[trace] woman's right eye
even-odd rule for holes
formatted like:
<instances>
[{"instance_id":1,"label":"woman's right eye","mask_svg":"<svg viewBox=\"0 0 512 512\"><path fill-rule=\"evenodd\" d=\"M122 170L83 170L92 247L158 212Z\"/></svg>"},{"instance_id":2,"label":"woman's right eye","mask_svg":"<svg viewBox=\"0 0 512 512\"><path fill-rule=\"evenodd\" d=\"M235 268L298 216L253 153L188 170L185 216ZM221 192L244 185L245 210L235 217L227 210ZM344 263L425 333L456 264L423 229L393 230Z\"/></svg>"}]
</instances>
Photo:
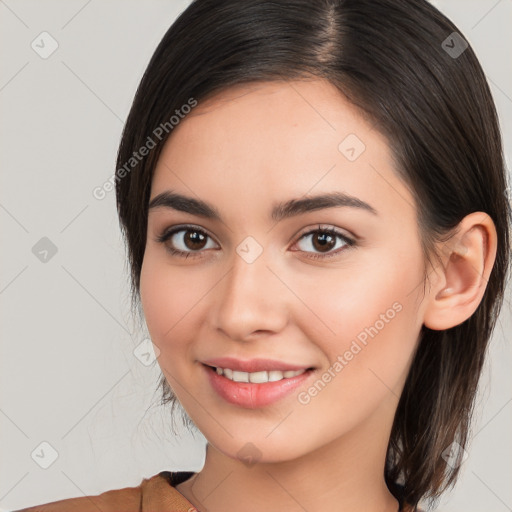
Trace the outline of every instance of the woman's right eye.
<instances>
[{"instance_id":1,"label":"woman's right eye","mask_svg":"<svg viewBox=\"0 0 512 512\"><path fill-rule=\"evenodd\" d=\"M194 226L180 226L171 229L165 230L162 234L157 237L157 242L165 244L166 249L174 256L187 258L191 255L193 257L197 257L195 253L199 253L203 252L202 249L211 249L204 242L211 238L206 232Z\"/></svg>"}]
</instances>

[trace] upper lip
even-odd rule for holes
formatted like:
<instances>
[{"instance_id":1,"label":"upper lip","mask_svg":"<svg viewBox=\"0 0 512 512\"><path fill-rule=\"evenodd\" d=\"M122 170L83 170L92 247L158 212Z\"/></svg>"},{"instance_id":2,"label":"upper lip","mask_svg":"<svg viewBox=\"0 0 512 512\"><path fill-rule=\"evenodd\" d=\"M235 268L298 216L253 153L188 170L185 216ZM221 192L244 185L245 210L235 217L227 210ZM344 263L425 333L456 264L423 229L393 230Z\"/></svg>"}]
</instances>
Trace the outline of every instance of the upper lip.
<instances>
[{"instance_id":1,"label":"upper lip","mask_svg":"<svg viewBox=\"0 0 512 512\"><path fill-rule=\"evenodd\" d=\"M267 370L289 371L293 371L312 368L311 365L292 364L277 360L261 358L246 360L242 360L231 357L223 357L219 358L214 358L202 361L203 364L214 367L227 368L237 371L241 371L250 373Z\"/></svg>"}]
</instances>

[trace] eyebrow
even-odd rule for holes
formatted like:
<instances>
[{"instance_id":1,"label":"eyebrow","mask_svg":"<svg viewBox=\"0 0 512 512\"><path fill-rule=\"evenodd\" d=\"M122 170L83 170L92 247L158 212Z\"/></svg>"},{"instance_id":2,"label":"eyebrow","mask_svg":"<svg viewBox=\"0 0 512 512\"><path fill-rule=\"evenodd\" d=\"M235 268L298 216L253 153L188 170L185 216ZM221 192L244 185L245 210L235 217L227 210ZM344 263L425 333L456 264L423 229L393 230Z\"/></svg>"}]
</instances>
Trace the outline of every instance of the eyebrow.
<instances>
[{"instance_id":1,"label":"eyebrow","mask_svg":"<svg viewBox=\"0 0 512 512\"><path fill-rule=\"evenodd\" d=\"M289 200L277 203L273 206L270 216L272 220L277 222L289 218L310 212L322 209L338 207L346 207L362 209L378 216L378 212L370 205L356 197L340 192L334 192L313 196L307 196L302 198ZM215 220L223 222L222 217L216 207L205 201L182 195L169 190L161 193L154 197L149 203L148 210L159 208L168 208L188 213L208 219Z\"/></svg>"}]
</instances>

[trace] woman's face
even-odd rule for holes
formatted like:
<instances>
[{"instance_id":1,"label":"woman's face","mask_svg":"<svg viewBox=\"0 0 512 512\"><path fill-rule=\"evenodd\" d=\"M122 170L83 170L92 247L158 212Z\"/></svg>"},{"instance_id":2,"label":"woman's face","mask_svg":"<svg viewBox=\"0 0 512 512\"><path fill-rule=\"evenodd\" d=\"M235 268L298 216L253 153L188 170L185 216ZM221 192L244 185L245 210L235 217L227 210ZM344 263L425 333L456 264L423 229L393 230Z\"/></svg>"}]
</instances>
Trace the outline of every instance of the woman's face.
<instances>
[{"instance_id":1,"label":"woman's face","mask_svg":"<svg viewBox=\"0 0 512 512\"><path fill-rule=\"evenodd\" d=\"M209 205L219 218L188 212L186 201L173 202L163 199L149 210L147 242L141 275L141 298L149 332L160 353L157 361L182 405L209 442L229 457L242 459L249 455L265 463L293 459L334 442L358 438L380 443L387 436L423 321L423 263L413 197L395 173L388 142L325 80L247 84L223 92L194 108L173 131L162 152L152 182L150 202L162 193L177 194ZM301 368L315 368L299 376L270 383L233 383L202 363L225 356L244 361L264 358ZM327 194L353 196L344 206L321 201L297 208L305 199ZM163 242L157 238L181 226ZM181 256L170 253L171 249L185 253ZM222 363L231 370L236 363Z\"/></svg>"}]
</instances>

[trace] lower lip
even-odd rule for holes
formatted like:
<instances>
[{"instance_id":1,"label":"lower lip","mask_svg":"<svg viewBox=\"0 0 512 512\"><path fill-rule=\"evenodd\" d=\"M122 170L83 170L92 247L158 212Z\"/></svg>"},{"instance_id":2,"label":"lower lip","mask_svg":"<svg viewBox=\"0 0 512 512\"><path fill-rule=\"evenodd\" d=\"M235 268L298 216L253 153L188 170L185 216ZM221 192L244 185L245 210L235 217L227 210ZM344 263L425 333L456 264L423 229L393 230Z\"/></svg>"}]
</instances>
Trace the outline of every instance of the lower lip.
<instances>
[{"instance_id":1,"label":"lower lip","mask_svg":"<svg viewBox=\"0 0 512 512\"><path fill-rule=\"evenodd\" d=\"M249 383L232 381L222 375L217 374L215 369L206 365L203 365L207 373L210 383L213 388L223 399L232 404L249 409L257 409L274 403L290 393L310 378L315 370L308 370L297 376L290 378L286 378L279 381L263 383Z\"/></svg>"}]
</instances>

